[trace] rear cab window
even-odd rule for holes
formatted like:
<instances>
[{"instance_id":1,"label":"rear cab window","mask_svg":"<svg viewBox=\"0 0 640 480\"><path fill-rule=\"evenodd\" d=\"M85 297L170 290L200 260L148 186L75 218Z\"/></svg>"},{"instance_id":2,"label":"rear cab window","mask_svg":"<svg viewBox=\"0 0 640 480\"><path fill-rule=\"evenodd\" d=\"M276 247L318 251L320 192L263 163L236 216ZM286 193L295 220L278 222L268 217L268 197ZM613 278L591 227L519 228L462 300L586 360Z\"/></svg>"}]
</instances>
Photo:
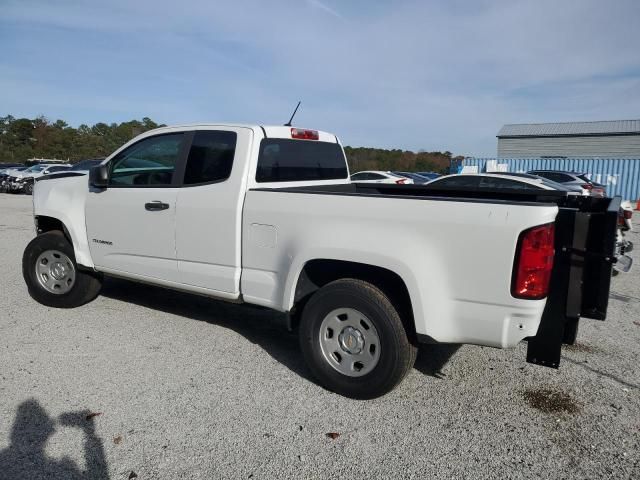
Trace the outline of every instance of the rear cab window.
<instances>
[{"instance_id":1,"label":"rear cab window","mask_svg":"<svg viewBox=\"0 0 640 480\"><path fill-rule=\"evenodd\" d=\"M347 179L348 175L346 160L342 149L338 143L309 140L278 138L266 138L261 141L256 172L256 179L257 183L332 180Z\"/></svg>"}]
</instances>

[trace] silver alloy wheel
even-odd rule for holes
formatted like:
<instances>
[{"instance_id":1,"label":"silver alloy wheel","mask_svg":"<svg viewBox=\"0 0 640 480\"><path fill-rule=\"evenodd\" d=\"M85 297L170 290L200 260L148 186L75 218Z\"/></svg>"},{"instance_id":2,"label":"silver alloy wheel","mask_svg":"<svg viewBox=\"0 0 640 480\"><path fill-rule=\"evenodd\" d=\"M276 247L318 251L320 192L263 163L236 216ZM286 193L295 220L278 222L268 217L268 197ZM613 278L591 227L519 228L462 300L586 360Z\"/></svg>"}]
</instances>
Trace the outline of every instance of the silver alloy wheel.
<instances>
[{"instance_id":1,"label":"silver alloy wheel","mask_svg":"<svg viewBox=\"0 0 640 480\"><path fill-rule=\"evenodd\" d=\"M322 320L319 333L319 341L324 359L336 370L342 374L352 377L359 377L371 372L378 362L380 355L380 343L377 331L372 322L363 314L355 309L347 308L341 308L332 311Z\"/></svg>"},{"instance_id":2,"label":"silver alloy wheel","mask_svg":"<svg viewBox=\"0 0 640 480\"><path fill-rule=\"evenodd\" d=\"M69 257L65 254L57 250L47 250L38 256L35 266L35 273L39 283L46 291L55 294L64 294L69 292L72 288L75 282L76 274L75 266Z\"/></svg>"}]
</instances>

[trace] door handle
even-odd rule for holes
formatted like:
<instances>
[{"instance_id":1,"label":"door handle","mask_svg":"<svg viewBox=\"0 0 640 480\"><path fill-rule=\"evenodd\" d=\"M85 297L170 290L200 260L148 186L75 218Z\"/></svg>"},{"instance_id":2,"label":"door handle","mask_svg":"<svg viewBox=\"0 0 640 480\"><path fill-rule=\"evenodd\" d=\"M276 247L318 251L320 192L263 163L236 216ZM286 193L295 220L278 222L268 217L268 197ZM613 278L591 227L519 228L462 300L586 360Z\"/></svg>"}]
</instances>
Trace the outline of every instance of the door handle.
<instances>
[{"instance_id":1,"label":"door handle","mask_svg":"<svg viewBox=\"0 0 640 480\"><path fill-rule=\"evenodd\" d=\"M151 202L145 203L145 209L149 211L157 211L169 209L170 205L157 200Z\"/></svg>"}]
</instances>

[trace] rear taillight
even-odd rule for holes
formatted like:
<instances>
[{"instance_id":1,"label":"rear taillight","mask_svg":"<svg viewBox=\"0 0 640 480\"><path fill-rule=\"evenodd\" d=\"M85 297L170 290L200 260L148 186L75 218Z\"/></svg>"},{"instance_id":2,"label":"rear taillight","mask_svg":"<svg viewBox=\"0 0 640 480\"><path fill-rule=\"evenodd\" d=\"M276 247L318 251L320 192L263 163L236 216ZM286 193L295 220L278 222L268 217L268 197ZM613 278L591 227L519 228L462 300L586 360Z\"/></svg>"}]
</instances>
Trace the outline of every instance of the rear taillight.
<instances>
[{"instance_id":1,"label":"rear taillight","mask_svg":"<svg viewBox=\"0 0 640 480\"><path fill-rule=\"evenodd\" d=\"M590 191L591 189L592 191L593 185L589 184L584 184L580 186L582 187L581 188L585 189Z\"/></svg>"},{"instance_id":2,"label":"rear taillight","mask_svg":"<svg viewBox=\"0 0 640 480\"><path fill-rule=\"evenodd\" d=\"M623 210L623 218L627 220L632 218L632 216L633 212L629 210Z\"/></svg>"},{"instance_id":3,"label":"rear taillight","mask_svg":"<svg viewBox=\"0 0 640 480\"><path fill-rule=\"evenodd\" d=\"M401 179L399 179L395 181L396 184L400 184L401 185L406 183L407 179L403 178Z\"/></svg>"},{"instance_id":4,"label":"rear taillight","mask_svg":"<svg viewBox=\"0 0 640 480\"><path fill-rule=\"evenodd\" d=\"M531 228L521 233L518 243L514 268L512 286L512 295L517 298L530 299L541 299L547 297L553 264L554 252L554 234L555 228L553 223Z\"/></svg>"},{"instance_id":5,"label":"rear taillight","mask_svg":"<svg viewBox=\"0 0 640 480\"><path fill-rule=\"evenodd\" d=\"M319 140L319 132L314 130L301 129L297 128L291 128L291 137L295 139L315 140Z\"/></svg>"}]
</instances>

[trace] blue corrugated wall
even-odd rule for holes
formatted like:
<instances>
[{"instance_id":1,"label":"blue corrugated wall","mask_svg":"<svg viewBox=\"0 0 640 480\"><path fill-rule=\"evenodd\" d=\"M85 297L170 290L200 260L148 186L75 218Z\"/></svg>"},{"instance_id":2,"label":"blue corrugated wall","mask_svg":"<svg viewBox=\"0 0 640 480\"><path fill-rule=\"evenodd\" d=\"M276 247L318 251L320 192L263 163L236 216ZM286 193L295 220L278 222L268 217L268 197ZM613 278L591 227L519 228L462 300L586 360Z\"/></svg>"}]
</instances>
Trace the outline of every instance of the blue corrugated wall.
<instances>
[{"instance_id":1,"label":"blue corrugated wall","mask_svg":"<svg viewBox=\"0 0 640 480\"><path fill-rule=\"evenodd\" d=\"M636 201L640 199L640 159L623 158L494 158L481 158L469 157L451 164L451 173L458 173L465 166L478 166L478 172L485 172L487 161L494 161L498 164L507 164L507 172L524 172L539 169L571 171L581 173L585 173L594 181L606 185L608 196L620 195L626 200Z\"/></svg>"}]
</instances>

